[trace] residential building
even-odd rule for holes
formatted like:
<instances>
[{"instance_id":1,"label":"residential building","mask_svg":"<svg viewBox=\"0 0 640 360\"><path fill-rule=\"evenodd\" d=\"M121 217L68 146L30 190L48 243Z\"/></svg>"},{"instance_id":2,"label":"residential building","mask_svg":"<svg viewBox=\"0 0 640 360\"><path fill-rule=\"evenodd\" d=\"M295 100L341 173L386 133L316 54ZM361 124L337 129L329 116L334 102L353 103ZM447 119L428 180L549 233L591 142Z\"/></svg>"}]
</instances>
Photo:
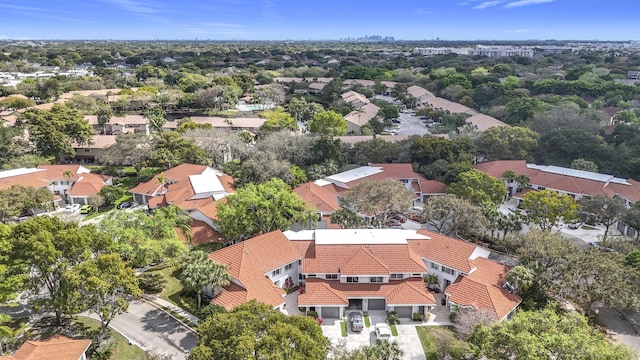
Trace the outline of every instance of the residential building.
<instances>
[{"instance_id":1,"label":"residential building","mask_svg":"<svg viewBox=\"0 0 640 360\"><path fill-rule=\"evenodd\" d=\"M71 143L76 153L75 157L72 158L73 161L81 163L94 163L99 162L106 149L110 146L116 143L116 135L100 135L96 134L92 136L91 143L77 144L79 143Z\"/></svg>"},{"instance_id":2,"label":"residential building","mask_svg":"<svg viewBox=\"0 0 640 360\"><path fill-rule=\"evenodd\" d=\"M360 108L370 103L370 100L364 95L357 92L351 90L342 94L341 97L345 102L356 108Z\"/></svg>"},{"instance_id":3,"label":"residential building","mask_svg":"<svg viewBox=\"0 0 640 360\"><path fill-rule=\"evenodd\" d=\"M189 119L197 124L209 124L213 129L231 132L247 131L254 135L258 133L260 127L265 121L265 119L256 117L244 118L234 118L212 117L206 117L194 116ZM178 121L167 121L162 129L165 131L175 131L178 126Z\"/></svg>"},{"instance_id":4,"label":"residential building","mask_svg":"<svg viewBox=\"0 0 640 360\"><path fill-rule=\"evenodd\" d=\"M375 82L371 80L353 79L347 79L343 81L343 86L347 87L355 85L359 85L364 87L371 88L375 85Z\"/></svg>"},{"instance_id":5,"label":"residential building","mask_svg":"<svg viewBox=\"0 0 640 360\"><path fill-rule=\"evenodd\" d=\"M487 115L478 113L473 115L465 120L470 129L474 131L481 132L488 130L490 128L495 127L508 126L505 123L497 119Z\"/></svg>"},{"instance_id":6,"label":"residential building","mask_svg":"<svg viewBox=\"0 0 640 360\"><path fill-rule=\"evenodd\" d=\"M109 135L118 135L127 132L133 132L148 135L150 134L150 128L148 119L142 115L126 115L122 117L111 117L108 123L100 125L98 121L98 117L95 115L87 115L85 118L98 134Z\"/></svg>"},{"instance_id":7,"label":"residential building","mask_svg":"<svg viewBox=\"0 0 640 360\"><path fill-rule=\"evenodd\" d=\"M440 289L445 293L446 306L471 307L493 313L500 319L510 316L520 303L520 299L503 288L508 268L487 259L490 251L476 245L424 230L376 229L319 229L298 231L273 231L210 253L210 259L226 266L231 278L231 285L213 290L212 303L230 309L253 299L283 311L293 306L316 312L323 318L342 318L348 309L394 311L402 318L409 318L415 313L426 314L437 305L435 293L425 285L423 279L428 273L438 276ZM285 300L286 286L301 287L297 292L297 304L291 304ZM475 292L483 286L485 291Z\"/></svg>"},{"instance_id":8,"label":"residential building","mask_svg":"<svg viewBox=\"0 0 640 360\"><path fill-rule=\"evenodd\" d=\"M360 134L362 127L371 121L375 119L380 109L377 105L371 103L367 103L362 106L346 115L344 118L347 123L347 134Z\"/></svg>"},{"instance_id":9,"label":"residential building","mask_svg":"<svg viewBox=\"0 0 640 360\"><path fill-rule=\"evenodd\" d=\"M27 340L13 355L0 356L0 360L87 360L86 352L93 341L86 339L79 340L71 339L61 335L55 335L46 340L42 341Z\"/></svg>"},{"instance_id":10,"label":"residential building","mask_svg":"<svg viewBox=\"0 0 640 360\"><path fill-rule=\"evenodd\" d=\"M419 86L414 85L407 88L407 94L412 97L416 100L416 106L421 106L425 104L427 99L430 98L435 97L435 95L427 90Z\"/></svg>"},{"instance_id":11,"label":"residential building","mask_svg":"<svg viewBox=\"0 0 640 360\"><path fill-rule=\"evenodd\" d=\"M161 208L171 204L185 211L193 219L191 235L192 243L199 243L209 241L223 242L215 224L218 203L228 195L234 193L233 180L230 176L208 166L191 164L181 164L153 177L150 181L138 185L130 190L133 195L134 201L148 205L149 209Z\"/></svg>"}]
</instances>

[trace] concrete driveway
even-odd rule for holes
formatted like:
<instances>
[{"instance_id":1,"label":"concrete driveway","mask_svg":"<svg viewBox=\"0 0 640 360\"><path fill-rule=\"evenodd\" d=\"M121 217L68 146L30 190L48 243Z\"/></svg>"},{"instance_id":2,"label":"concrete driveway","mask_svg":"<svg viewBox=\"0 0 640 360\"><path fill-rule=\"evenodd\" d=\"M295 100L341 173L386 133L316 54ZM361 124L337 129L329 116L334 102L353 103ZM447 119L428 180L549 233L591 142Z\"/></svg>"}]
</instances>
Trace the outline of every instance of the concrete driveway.
<instances>
[{"instance_id":1,"label":"concrete driveway","mask_svg":"<svg viewBox=\"0 0 640 360\"><path fill-rule=\"evenodd\" d=\"M347 327L348 337L342 337L340 326L340 319L325 319L325 323L321 326L323 333L331 342L335 346L344 342L347 349L351 350L366 346L375 344L376 340L375 331L375 323L386 323L386 313L383 311L369 311L369 315L371 320L371 326L367 328L366 326L362 332L352 332L347 320ZM392 337L391 340L397 342L404 354L402 359L421 360L426 359L416 330L414 324L397 324L398 337ZM347 319L348 315L349 311L347 311Z\"/></svg>"}]
</instances>

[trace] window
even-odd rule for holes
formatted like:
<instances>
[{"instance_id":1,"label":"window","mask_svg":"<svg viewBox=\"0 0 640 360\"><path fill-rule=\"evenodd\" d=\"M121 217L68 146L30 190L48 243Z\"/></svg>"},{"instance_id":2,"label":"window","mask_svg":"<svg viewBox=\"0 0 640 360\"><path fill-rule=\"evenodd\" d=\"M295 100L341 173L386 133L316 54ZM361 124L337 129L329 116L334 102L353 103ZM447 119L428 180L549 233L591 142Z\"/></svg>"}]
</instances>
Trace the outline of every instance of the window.
<instances>
[{"instance_id":1,"label":"window","mask_svg":"<svg viewBox=\"0 0 640 360\"><path fill-rule=\"evenodd\" d=\"M301 274L299 274L299 280L303 280L307 277L305 275Z\"/></svg>"},{"instance_id":2,"label":"window","mask_svg":"<svg viewBox=\"0 0 640 360\"><path fill-rule=\"evenodd\" d=\"M370 282L373 283L381 283L383 282L383 278L381 277L370 277Z\"/></svg>"},{"instance_id":3,"label":"window","mask_svg":"<svg viewBox=\"0 0 640 360\"><path fill-rule=\"evenodd\" d=\"M291 269L293 264L287 264L285 267L285 271Z\"/></svg>"},{"instance_id":4,"label":"window","mask_svg":"<svg viewBox=\"0 0 640 360\"><path fill-rule=\"evenodd\" d=\"M404 275L402 274L391 274L390 277L390 279L403 279L404 277Z\"/></svg>"},{"instance_id":5,"label":"window","mask_svg":"<svg viewBox=\"0 0 640 360\"><path fill-rule=\"evenodd\" d=\"M436 269L436 270L440 267L435 263L431 262L430 265L430 266L432 269Z\"/></svg>"},{"instance_id":6,"label":"window","mask_svg":"<svg viewBox=\"0 0 640 360\"><path fill-rule=\"evenodd\" d=\"M315 278L316 276L316 274L308 274L307 277L311 278Z\"/></svg>"},{"instance_id":7,"label":"window","mask_svg":"<svg viewBox=\"0 0 640 360\"><path fill-rule=\"evenodd\" d=\"M359 282L359 278L357 277L347 277L347 283L357 283Z\"/></svg>"},{"instance_id":8,"label":"window","mask_svg":"<svg viewBox=\"0 0 640 360\"><path fill-rule=\"evenodd\" d=\"M86 152L91 152L91 149L83 149L85 153Z\"/></svg>"},{"instance_id":9,"label":"window","mask_svg":"<svg viewBox=\"0 0 640 360\"><path fill-rule=\"evenodd\" d=\"M275 276L280 274L281 272L281 270L279 269L277 269L272 272L272 276Z\"/></svg>"},{"instance_id":10,"label":"window","mask_svg":"<svg viewBox=\"0 0 640 360\"><path fill-rule=\"evenodd\" d=\"M454 274L455 271L453 269L443 266L441 267L441 271L451 275L455 275Z\"/></svg>"},{"instance_id":11,"label":"window","mask_svg":"<svg viewBox=\"0 0 640 360\"><path fill-rule=\"evenodd\" d=\"M336 274L326 274L325 277L325 279L330 280L336 280L338 279L338 275Z\"/></svg>"}]
</instances>

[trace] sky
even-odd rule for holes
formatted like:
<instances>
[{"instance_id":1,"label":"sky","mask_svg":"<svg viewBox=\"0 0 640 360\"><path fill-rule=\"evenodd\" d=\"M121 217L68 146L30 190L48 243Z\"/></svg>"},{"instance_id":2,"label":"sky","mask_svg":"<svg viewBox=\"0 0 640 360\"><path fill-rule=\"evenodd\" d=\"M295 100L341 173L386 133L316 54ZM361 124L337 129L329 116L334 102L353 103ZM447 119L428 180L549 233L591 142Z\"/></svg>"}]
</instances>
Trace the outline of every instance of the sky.
<instances>
[{"instance_id":1,"label":"sky","mask_svg":"<svg viewBox=\"0 0 640 360\"><path fill-rule=\"evenodd\" d=\"M328 40L369 35L392 36L399 40L530 40L534 39L640 41L637 0L351 0L92 0L0 0L0 39L49 39L72 40L77 39L124 40Z\"/></svg>"}]
</instances>

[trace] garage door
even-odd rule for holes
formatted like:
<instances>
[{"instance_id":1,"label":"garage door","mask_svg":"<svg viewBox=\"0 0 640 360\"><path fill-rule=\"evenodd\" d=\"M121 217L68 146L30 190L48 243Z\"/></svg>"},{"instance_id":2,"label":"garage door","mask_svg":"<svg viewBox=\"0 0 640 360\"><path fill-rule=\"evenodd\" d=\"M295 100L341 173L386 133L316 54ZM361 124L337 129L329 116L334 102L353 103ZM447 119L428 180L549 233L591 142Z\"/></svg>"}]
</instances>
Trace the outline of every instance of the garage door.
<instances>
[{"instance_id":1,"label":"garage door","mask_svg":"<svg viewBox=\"0 0 640 360\"><path fill-rule=\"evenodd\" d=\"M340 308L338 307L323 307L321 312L321 316L324 318L339 318L340 316Z\"/></svg>"},{"instance_id":2,"label":"garage door","mask_svg":"<svg viewBox=\"0 0 640 360\"><path fill-rule=\"evenodd\" d=\"M386 308L385 299L369 299L368 302L368 310L385 310Z\"/></svg>"},{"instance_id":3,"label":"garage door","mask_svg":"<svg viewBox=\"0 0 640 360\"><path fill-rule=\"evenodd\" d=\"M398 317L403 318L408 318L412 317L412 307L410 306L397 306L394 311L397 313Z\"/></svg>"}]
</instances>

